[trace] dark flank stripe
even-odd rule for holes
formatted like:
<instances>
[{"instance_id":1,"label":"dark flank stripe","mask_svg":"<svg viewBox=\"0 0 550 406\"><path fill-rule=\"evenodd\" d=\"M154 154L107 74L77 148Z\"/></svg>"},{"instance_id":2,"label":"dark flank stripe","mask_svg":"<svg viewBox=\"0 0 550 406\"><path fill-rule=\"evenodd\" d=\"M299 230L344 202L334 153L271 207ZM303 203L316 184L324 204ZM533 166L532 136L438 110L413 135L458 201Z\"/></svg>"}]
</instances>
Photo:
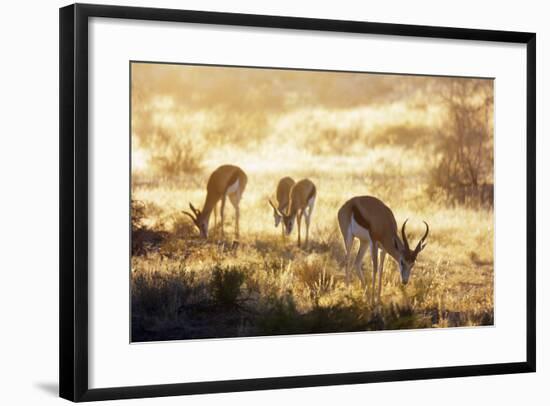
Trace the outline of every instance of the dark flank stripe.
<instances>
[{"instance_id":1,"label":"dark flank stripe","mask_svg":"<svg viewBox=\"0 0 550 406\"><path fill-rule=\"evenodd\" d=\"M352 214L356 222L362 227L370 231L370 226L369 222L365 219L356 206L352 206Z\"/></svg>"}]
</instances>

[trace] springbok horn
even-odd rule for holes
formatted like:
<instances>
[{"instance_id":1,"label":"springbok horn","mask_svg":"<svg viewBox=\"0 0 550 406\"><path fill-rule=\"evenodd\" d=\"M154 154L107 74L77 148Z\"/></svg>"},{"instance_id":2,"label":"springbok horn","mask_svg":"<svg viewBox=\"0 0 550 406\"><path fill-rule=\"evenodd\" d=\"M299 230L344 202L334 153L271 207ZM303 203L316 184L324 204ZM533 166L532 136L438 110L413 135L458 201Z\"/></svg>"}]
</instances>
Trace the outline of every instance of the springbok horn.
<instances>
[{"instance_id":1,"label":"springbok horn","mask_svg":"<svg viewBox=\"0 0 550 406\"><path fill-rule=\"evenodd\" d=\"M423 248L424 243L427 237L429 232L429 228L428 224L424 221L423 222L426 227L426 231L422 238L419 241L415 250L416 252L420 252Z\"/></svg>"},{"instance_id":2,"label":"springbok horn","mask_svg":"<svg viewBox=\"0 0 550 406\"><path fill-rule=\"evenodd\" d=\"M201 212L195 208L192 204L193 203L189 203L189 205L192 211L195 215L195 216L199 216L197 215Z\"/></svg>"},{"instance_id":3,"label":"springbok horn","mask_svg":"<svg viewBox=\"0 0 550 406\"><path fill-rule=\"evenodd\" d=\"M427 222L423 221L423 223L424 223L426 227L426 231L424 235L421 240L424 241L425 241L428 235L429 231L429 227Z\"/></svg>"},{"instance_id":4,"label":"springbok horn","mask_svg":"<svg viewBox=\"0 0 550 406\"><path fill-rule=\"evenodd\" d=\"M403 224L401 232L402 234L402 239L406 249L409 250L410 250L408 241L407 239L405 230L406 224L408 221L408 217Z\"/></svg>"},{"instance_id":5,"label":"springbok horn","mask_svg":"<svg viewBox=\"0 0 550 406\"><path fill-rule=\"evenodd\" d=\"M276 212L278 214L283 217L285 216L284 212L282 211L272 203L272 202L269 198L269 202L270 204Z\"/></svg>"},{"instance_id":6,"label":"springbok horn","mask_svg":"<svg viewBox=\"0 0 550 406\"><path fill-rule=\"evenodd\" d=\"M197 217L192 214L186 211L182 211L182 213L188 216L192 219L195 224L197 223Z\"/></svg>"}]
</instances>

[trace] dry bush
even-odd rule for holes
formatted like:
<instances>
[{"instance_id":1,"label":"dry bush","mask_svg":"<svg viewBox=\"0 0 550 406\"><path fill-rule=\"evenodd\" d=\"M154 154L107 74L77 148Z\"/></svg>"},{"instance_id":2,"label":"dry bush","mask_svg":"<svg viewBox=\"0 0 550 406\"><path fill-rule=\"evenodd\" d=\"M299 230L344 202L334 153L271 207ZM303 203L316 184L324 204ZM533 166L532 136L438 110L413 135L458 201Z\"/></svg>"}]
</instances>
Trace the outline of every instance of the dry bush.
<instances>
[{"instance_id":1,"label":"dry bush","mask_svg":"<svg viewBox=\"0 0 550 406\"><path fill-rule=\"evenodd\" d=\"M143 227L143 223L145 216L145 211L146 207L144 202L138 200L132 199L131 202L131 222L132 232L136 231Z\"/></svg>"},{"instance_id":2,"label":"dry bush","mask_svg":"<svg viewBox=\"0 0 550 406\"><path fill-rule=\"evenodd\" d=\"M132 255L144 255L147 251L157 247L166 239L167 233L160 229L151 227L146 224L147 219L151 214L148 212L154 210L154 204L147 204L139 200L132 199L131 204L131 247Z\"/></svg>"},{"instance_id":3,"label":"dry bush","mask_svg":"<svg viewBox=\"0 0 550 406\"><path fill-rule=\"evenodd\" d=\"M469 205L476 204L493 206L493 198L493 86L491 81L483 80L470 80L456 79L449 82L439 90L439 95L447 110L447 118L444 125L438 135L435 152L438 157L431 174L431 184L434 194L438 190L443 190L448 198L452 201Z\"/></svg>"},{"instance_id":4,"label":"dry bush","mask_svg":"<svg viewBox=\"0 0 550 406\"><path fill-rule=\"evenodd\" d=\"M328 258L313 254L307 256L303 261L295 261L292 265L292 269L296 278L296 281L302 285L313 304L318 305L321 298L326 295L332 292L335 286L335 278L331 271L327 268L332 264Z\"/></svg>"},{"instance_id":5,"label":"dry bush","mask_svg":"<svg viewBox=\"0 0 550 406\"><path fill-rule=\"evenodd\" d=\"M180 141L179 138L171 136L164 130L157 131L158 145L162 145L162 148L153 149L150 159L152 168L158 175L168 177L180 176L184 174L190 175L200 173L202 169L203 152L197 148L192 140L188 140Z\"/></svg>"}]
</instances>

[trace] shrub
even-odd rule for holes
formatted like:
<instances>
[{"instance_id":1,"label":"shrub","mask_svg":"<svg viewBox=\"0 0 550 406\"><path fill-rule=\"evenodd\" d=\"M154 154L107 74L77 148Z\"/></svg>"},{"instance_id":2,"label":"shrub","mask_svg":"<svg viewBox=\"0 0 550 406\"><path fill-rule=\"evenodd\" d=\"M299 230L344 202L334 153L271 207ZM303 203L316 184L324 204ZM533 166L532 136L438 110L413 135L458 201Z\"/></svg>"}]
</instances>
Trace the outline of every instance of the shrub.
<instances>
[{"instance_id":1,"label":"shrub","mask_svg":"<svg viewBox=\"0 0 550 406\"><path fill-rule=\"evenodd\" d=\"M157 247L167 238L167 233L163 231L151 229L143 224L146 218L147 206L141 201L132 199L131 204L131 241L132 255L137 255L135 256L144 255L150 248Z\"/></svg>"},{"instance_id":2,"label":"shrub","mask_svg":"<svg viewBox=\"0 0 550 406\"><path fill-rule=\"evenodd\" d=\"M438 95L447 111L447 117L438 138L439 142L435 150L437 158L431 172L431 191L433 195L440 191L444 191L448 199L461 204L474 205L493 205L493 89L492 82L481 80L471 80L453 79L439 89Z\"/></svg>"},{"instance_id":3,"label":"shrub","mask_svg":"<svg viewBox=\"0 0 550 406\"><path fill-rule=\"evenodd\" d=\"M145 217L145 203L139 200L131 199L131 222L132 232L139 230L143 225L143 221Z\"/></svg>"},{"instance_id":4,"label":"shrub","mask_svg":"<svg viewBox=\"0 0 550 406\"><path fill-rule=\"evenodd\" d=\"M298 281L304 285L309 293L310 299L315 303L313 304L318 305L320 299L323 295L328 294L335 288L335 281L334 277L327 269L327 259L321 260L318 256L310 255L305 262L303 262L294 266L294 272Z\"/></svg>"},{"instance_id":5,"label":"shrub","mask_svg":"<svg viewBox=\"0 0 550 406\"><path fill-rule=\"evenodd\" d=\"M132 306L134 311L149 317L166 318L171 318L176 316L179 308L191 294L195 288L195 274L182 269L165 272L160 271L146 272L139 272L134 274L131 279Z\"/></svg>"},{"instance_id":6,"label":"shrub","mask_svg":"<svg viewBox=\"0 0 550 406\"><path fill-rule=\"evenodd\" d=\"M297 334L308 331L302 320L301 316L296 307L294 299L290 291L281 297L275 296L271 296L266 299L266 304L267 310L261 313L257 319L257 324L260 335Z\"/></svg>"},{"instance_id":7,"label":"shrub","mask_svg":"<svg viewBox=\"0 0 550 406\"><path fill-rule=\"evenodd\" d=\"M217 266L213 269L210 282L210 286L212 298L215 303L227 307L237 307L241 292L241 288L245 279L245 273L237 267L232 267L225 269Z\"/></svg>"},{"instance_id":8,"label":"shrub","mask_svg":"<svg viewBox=\"0 0 550 406\"><path fill-rule=\"evenodd\" d=\"M165 148L158 148L153 150L150 160L153 169L159 174L166 177L179 176L183 173L191 174L201 172L202 168L202 163L204 156L203 152L196 146L192 140L187 140L183 141L178 137L162 129L158 129L154 137L159 139L156 145L161 145Z\"/></svg>"}]
</instances>

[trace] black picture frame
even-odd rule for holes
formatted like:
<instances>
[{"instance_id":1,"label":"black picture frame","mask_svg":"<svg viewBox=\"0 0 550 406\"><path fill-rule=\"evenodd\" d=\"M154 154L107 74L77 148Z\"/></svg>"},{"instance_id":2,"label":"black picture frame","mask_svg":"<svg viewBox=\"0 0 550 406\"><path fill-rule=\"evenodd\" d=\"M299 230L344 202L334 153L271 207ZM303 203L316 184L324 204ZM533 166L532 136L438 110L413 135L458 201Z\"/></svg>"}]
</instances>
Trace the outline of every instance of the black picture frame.
<instances>
[{"instance_id":1,"label":"black picture frame","mask_svg":"<svg viewBox=\"0 0 550 406\"><path fill-rule=\"evenodd\" d=\"M60 396L71 401L88 401L241 391L351 384L533 372L536 368L536 201L535 171L536 125L536 38L535 33L347 21L276 16L82 4L73 4L60 9L60 190L60 328L59 332L60 340ZM92 17L159 21L320 31L500 42L525 44L527 51L526 71L527 121L527 195L526 284L527 290L526 359L522 362L380 371L298 376L282 376L265 378L90 389L88 383L88 132L88 20Z\"/></svg>"}]
</instances>

